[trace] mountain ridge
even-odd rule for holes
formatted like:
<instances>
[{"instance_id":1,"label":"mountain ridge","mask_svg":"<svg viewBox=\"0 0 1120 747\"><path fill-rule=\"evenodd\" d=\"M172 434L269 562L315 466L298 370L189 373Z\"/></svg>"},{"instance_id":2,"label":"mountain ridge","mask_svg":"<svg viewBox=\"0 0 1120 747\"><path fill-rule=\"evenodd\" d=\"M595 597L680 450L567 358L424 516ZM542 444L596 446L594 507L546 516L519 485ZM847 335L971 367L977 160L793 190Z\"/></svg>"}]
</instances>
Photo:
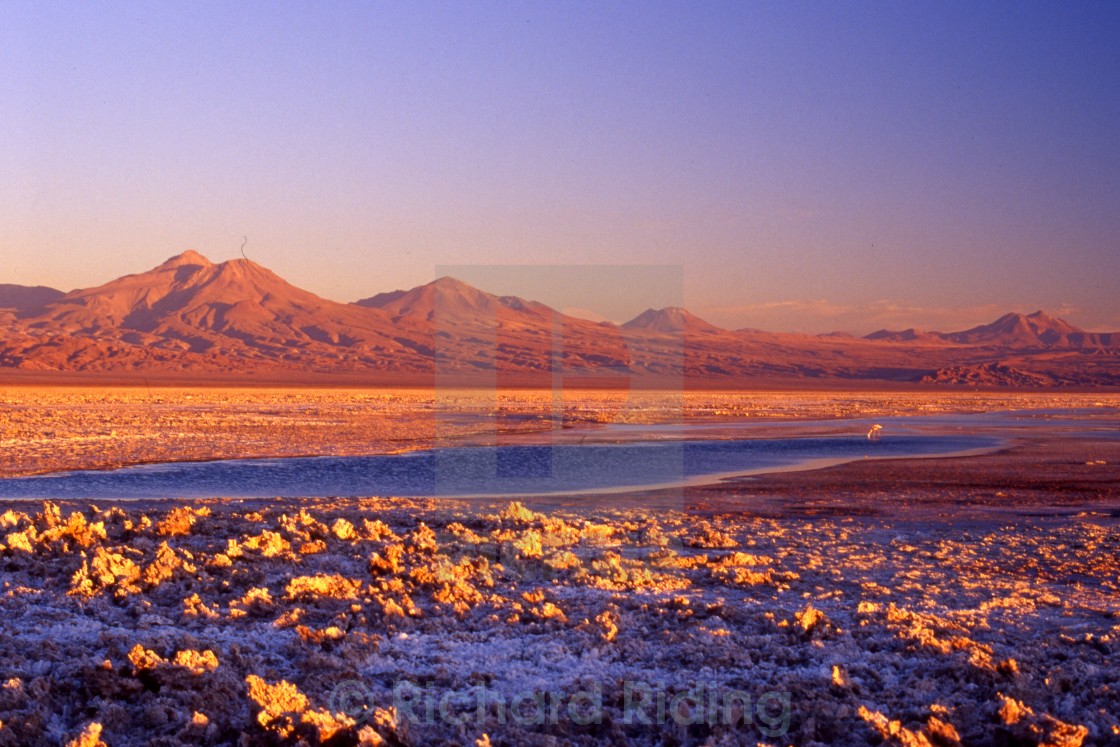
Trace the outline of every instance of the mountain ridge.
<instances>
[{"instance_id":1,"label":"mountain ridge","mask_svg":"<svg viewBox=\"0 0 1120 747\"><path fill-rule=\"evenodd\" d=\"M1120 333L1089 333L1044 312L1006 314L988 324L950 333L882 330L860 338L844 334L806 335L722 329L679 307L648 309L622 325L574 318L536 301L492 294L447 276L415 288L376 294L350 304L332 301L305 290L246 258L215 263L189 249L148 270L68 293L46 289L37 298L43 302L0 311L0 368L47 371L246 373L280 371L320 374L368 372L387 377L480 377L488 381L528 381L548 386L553 376L664 377L696 382L780 379L812 381L872 380L995 385L1120 385Z\"/></svg>"},{"instance_id":2,"label":"mountain ridge","mask_svg":"<svg viewBox=\"0 0 1120 747\"><path fill-rule=\"evenodd\" d=\"M961 331L944 333L933 331L927 332L911 328L903 331L879 330L865 336L865 339L895 342L912 342L917 341L951 343L966 345L1002 347L1017 349L1029 348L1048 349L1062 348L1067 349L1096 348L1110 347L1120 343L1120 334L1104 332L1088 332L1061 319L1039 310L1031 313L1009 312L989 323L980 325Z\"/></svg>"}]
</instances>

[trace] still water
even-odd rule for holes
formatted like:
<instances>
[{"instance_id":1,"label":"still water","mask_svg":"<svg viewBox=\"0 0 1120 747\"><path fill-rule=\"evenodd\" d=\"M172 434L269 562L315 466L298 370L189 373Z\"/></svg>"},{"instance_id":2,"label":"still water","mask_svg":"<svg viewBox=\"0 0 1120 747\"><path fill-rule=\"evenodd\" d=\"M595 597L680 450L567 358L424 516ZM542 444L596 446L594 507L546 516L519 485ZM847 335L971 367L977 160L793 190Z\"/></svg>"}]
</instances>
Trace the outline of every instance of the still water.
<instances>
[{"instance_id":1,"label":"still water","mask_svg":"<svg viewBox=\"0 0 1120 747\"><path fill-rule=\"evenodd\" d=\"M222 497L375 496L496 496L592 493L687 485L738 475L867 458L930 456L998 447L1000 438L971 435L903 435L872 442L862 436L848 436L720 440L681 440L610 443L455 447L387 455L336 457L312 457L167 463L101 471L78 471L0 480L0 498L144 499Z\"/></svg>"}]
</instances>

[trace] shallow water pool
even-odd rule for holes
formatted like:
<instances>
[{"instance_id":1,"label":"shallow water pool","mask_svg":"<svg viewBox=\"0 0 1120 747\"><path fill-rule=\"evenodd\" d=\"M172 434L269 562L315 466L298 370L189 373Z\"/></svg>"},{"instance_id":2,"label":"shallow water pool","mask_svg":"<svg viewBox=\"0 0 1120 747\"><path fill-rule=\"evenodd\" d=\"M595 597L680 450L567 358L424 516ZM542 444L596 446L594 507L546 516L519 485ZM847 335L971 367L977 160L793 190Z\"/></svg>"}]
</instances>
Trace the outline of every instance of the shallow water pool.
<instances>
[{"instance_id":1,"label":"shallow water pool","mask_svg":"<svg viewBox=\"0 0 1120 747\"><path fill-rule=\"evenodd\" d=\"M712 482L724 477L861 459L944 455L995 448L1002 442L996 437L972 435L902 435L871 442L863 436L851 436L720 440L691 440L580 444L478 446L446 448L388 455L284 458L167 463L101 471L78 471L0 480L0 499L141 499L223 497L374 496L492 496L567 494L621 491Z\"/></svg>"}]
</instances>

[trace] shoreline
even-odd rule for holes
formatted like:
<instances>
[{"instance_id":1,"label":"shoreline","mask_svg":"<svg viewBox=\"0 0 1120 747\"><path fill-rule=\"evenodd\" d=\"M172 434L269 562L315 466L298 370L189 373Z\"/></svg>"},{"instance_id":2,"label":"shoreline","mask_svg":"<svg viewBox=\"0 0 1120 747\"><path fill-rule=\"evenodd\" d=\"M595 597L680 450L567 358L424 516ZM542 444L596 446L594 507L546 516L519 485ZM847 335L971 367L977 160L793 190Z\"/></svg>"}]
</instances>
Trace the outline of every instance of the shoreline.
<instances>
[{"instance_id":1,"label":"shoreline","mask_svg":"<svg viewBox=\"0 0 1120 747\"><path fill-rule=\"evenodd\" d=\"M862 460L925 459L942 459L963 457L987 453L1007 448L1009 442L1003 438L992 445L943 453L930 453L804 458L791 463L721 471L655 483L538 491L428 493L412 493L401 491L385 491L386 495L405 498L460 499L473 500L530 499L627 495L665 490L710 486L761 475L818 470ZM47 478L63 480L85 474L156 471L181 465L224 465L259 464L268 462L392 456L436 451L420 447L396 452L340 457L324 455L222 459L201 459L166 462L146 462L99 470L72 470L12 476L0 479L0 485L9 480L18 481ZM161 497L91 496L90 500L108 501L125 500L151 500L265 499L270 498L291 499L325 497L317 493L282 496L271 494L250 495L233 492L221 495L185 494ZM696 443L700 441L769 440L773 439L741 439L733 437L702 439L688 436L674 439L615 441L610 445L624 445L642 443ZM26 497L0 496L0 501L29 501L60 500L60 495ZM466 444L459 446L445 446L438 449L467 449L480 447ZM820 437L807 435L794 435L781 441Z\"/></svg>"}]
</instances>

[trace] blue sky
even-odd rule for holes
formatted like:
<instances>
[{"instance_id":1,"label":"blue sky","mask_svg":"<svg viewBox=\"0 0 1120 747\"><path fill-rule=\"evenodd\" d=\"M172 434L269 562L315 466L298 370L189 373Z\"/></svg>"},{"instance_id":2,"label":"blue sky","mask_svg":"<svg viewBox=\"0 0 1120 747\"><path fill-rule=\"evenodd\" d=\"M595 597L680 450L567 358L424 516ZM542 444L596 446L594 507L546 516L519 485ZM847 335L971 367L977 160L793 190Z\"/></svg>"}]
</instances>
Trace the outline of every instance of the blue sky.
<instances>
[{"instance_id":1,"label":"blue sky","mask_svg":"<svg viewBox=\"0 0 1120 747\"><path fill-rule=\"evenodd\" d=\"M247 255L312 291L343 302L428 281L446 265L603 265L679 267L684 286L643 281L641 271L589 311L622 320L650 306L682 303L719 325L812 331L913 326L959 329L1008 310L1050 309L1085 327L1120 329L1115 287L1120 272L1120 5L1114 3L382 3L194 3L8 3L0 36L0 205L0 281L76 288L148 268L189 247L218 260L236 257L244 235ZM550 273L496 273L491 290L534 297L560 307L589 305L572 272L554 273L555 283L526 281Z\"/></svg>"}]
</instances>

